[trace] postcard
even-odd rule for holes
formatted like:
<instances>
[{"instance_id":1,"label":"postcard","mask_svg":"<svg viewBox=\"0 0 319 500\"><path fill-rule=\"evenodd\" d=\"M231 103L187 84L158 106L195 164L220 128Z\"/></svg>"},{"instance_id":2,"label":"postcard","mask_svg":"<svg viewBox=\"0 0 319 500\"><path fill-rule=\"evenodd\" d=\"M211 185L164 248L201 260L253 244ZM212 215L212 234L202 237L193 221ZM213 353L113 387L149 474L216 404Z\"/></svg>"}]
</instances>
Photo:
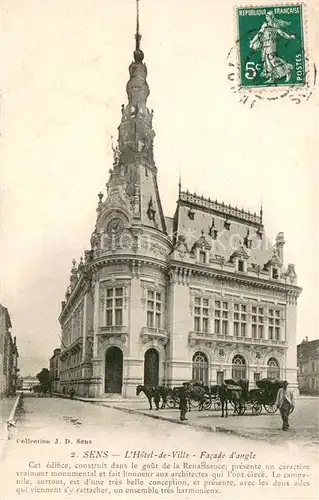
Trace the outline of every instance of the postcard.
<instances>
[{"instance_id":1,"label":"postcard","mask_svg":"<svg viewBox=\"0 0 319 500\"><path fill-rule=\"evenodd\" d=\"M318 31L316 2L256 0L252 2L223 1L85 0L1 0L1 296L0 300L1 498L11 500L153 498L191 500L199 498L244 499L318 499L318 408L319 386L318 278Z\"/></svg>"}]
</instances>

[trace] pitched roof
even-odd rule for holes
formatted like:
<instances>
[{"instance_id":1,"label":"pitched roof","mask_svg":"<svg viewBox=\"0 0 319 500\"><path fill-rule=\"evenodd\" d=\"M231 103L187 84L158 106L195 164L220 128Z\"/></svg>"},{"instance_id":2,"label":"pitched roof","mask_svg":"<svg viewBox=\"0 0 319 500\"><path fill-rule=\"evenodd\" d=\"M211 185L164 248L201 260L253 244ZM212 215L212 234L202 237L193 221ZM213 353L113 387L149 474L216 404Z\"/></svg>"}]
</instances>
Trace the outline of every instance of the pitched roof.
<instances>
[{"instance_id":1,"label":"pitched roof","mask_svg":"<svg viewBox=\"0 0 319 500\"><path fill-rule=\"evenodd\" d=\"M298 361L305 361L319 359L319 339L314 339L316 340L309 341L305 340L300 344L297 347L297 353Z\"/></svg>"}]
</instances>

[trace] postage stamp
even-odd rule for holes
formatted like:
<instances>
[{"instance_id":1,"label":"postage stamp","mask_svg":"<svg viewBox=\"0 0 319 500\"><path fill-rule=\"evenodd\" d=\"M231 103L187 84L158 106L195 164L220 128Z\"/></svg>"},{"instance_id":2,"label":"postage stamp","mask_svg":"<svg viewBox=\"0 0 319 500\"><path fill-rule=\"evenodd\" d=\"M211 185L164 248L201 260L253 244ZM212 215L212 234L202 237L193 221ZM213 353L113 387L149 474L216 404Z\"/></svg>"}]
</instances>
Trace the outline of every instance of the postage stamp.
<instances>
[{"instance_id":1,"label":"postage stamp","mask_svg":"<svg viewBox=\"0 0 319 500\"><path fill-rule=\"evenodd\" d=\"M303 26L303 16L302 5L292 5L238 8L236 9L238 29L238 42L240 69L240 81L242 87L264 87L300 85L304 85L306 77Z\"/></svg>"}]
</instances>

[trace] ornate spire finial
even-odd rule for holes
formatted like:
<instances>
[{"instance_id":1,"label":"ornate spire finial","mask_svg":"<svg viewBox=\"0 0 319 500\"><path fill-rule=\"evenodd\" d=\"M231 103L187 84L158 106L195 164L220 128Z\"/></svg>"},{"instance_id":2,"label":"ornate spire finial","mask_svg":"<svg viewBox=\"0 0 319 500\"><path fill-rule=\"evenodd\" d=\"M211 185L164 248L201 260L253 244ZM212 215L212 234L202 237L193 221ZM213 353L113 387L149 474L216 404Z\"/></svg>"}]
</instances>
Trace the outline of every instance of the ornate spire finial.
<instances>
[{"instance_id":1,"label":"ornate spire finial","mask_svg":"<svg viewBox=\"0 0 319 500\"><path fill-rule=\"evenodd\" d=\"M181 193L182 188L181 179L181 167L179 170L179 182L178 186L179 190L179 196Z\"/></svg>"},{"instance_id":2,"label":"ornate spire finial","mask_svg":"<svg viewBox=\"0 0 319 500\"><path fill-rule=\"evenodd\" d=\"M134 58L135 62L139 62L140 63L143 61L144 57L143 51L140 48L140 43L142 36L139 31L139 0L136 0L136 32L135 36L136 44L134 54Z\"/></svg>"},{"instance_id":3,"label":"ornate spire finial","mask_svg":"<svg viewBox=\"0 0 319 500\"><path fill-rule=\"evenodd\" d=\"M260 215L260 219L262 223L263 220L263 201L261 196L261 202Z\"/></svg>"},{"instance_id":4,"label":"ornate spire finial","mask_svg":"<svg viewBox=\"0 0 319 500\"><path fill-rule=\"evenodd\" d=\"M136 32L135 36L136 42L136 51L140 50L140 44L141 36L139 32L139 0L136 0Z\"/></svg>"}]
</instances>

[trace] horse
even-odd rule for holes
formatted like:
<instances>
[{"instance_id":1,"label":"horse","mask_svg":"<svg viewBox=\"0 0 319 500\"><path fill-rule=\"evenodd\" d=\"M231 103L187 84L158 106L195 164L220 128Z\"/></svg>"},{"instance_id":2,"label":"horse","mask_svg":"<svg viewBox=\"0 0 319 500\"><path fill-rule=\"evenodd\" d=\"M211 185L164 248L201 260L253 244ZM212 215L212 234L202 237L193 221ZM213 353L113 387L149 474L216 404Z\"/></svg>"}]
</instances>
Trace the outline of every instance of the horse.
<instances>
[{"instance_id":1,"label":"horse","mask_svg":"<svg viewBox=\"0 0 319 500\"><path fill-rule=\"evenodd\" d=\"M152 399L153 399L157 410L159 410L160 399L161 400L162 398L162 402L161 409L165 408L167 402L167 398L169 394L169 389L163 386L150 386L138 385L136 389L136 395L138 395L143 392L147 398L150 406L150 410L152 410L153 409L152 404Z\"/></svg>"},{"instance_id":2,"label":"horse","mask_svg":"<svg viewBox=\"0 0 319 500\"><path fill-rule=\"evenodd\" d=\"M221 402L222 410L222 417L228 417L228 402L232 403L234 407L234 411L233 415L240 414L243 389L238 385L228 385L224 383L219 386L218 393L219 398ZM223 413L225 408L225 414Z\"/></svg>"},{"instance_id":3,"label":"horse","mask_svg":"<svg viewBox=\"0 0 319 500\"><path fill-rule=\"evenodd\" d=\"M199 403L199 408L201 408L205 400L205 395L207 392L205 386L199 383L195 382L191 383L189 383L188 392L189 397L188 400L188 411L191 411L191 400ZM175 397L179 398L179 392L182 387L180 386L178 387L174 387L172 391Z\"/></svg>"}]
</instances>

